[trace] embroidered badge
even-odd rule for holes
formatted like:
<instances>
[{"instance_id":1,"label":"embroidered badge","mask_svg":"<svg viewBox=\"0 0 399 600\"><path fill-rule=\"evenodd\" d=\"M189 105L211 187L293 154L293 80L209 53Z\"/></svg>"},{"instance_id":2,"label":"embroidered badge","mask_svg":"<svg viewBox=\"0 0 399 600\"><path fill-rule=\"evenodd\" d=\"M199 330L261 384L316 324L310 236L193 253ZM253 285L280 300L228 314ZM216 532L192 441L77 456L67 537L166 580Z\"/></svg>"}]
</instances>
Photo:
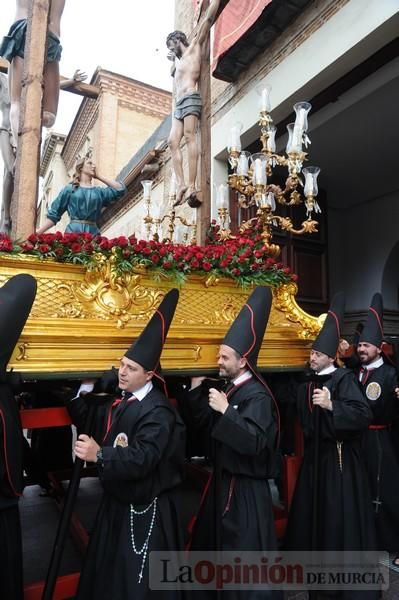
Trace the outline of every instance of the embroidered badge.
<instances>
[{"instance_id":1,"label":"embroidered badge","mask_svg":"<svg viewBox=\"0 0 399 600\"><path fill-rule=\"evenodd\" d=\"M375 382L371 382L367 385L366 390L366 395L368 399L374 401L378 399L380 397L381 393L381 387L379 383Z\"/></svg>"},{"instance_id":2,"label":"embroidered badge","mask_svg":"<svg viewBox=\"0 0 399 600\"><path fill-rule=\"evenodd\" d=\"M113 447L121 446L122 447L127 447L128 445L128 437L125 433L121 432L116 437L114 442Z\"/></svg>"}]
</instances>

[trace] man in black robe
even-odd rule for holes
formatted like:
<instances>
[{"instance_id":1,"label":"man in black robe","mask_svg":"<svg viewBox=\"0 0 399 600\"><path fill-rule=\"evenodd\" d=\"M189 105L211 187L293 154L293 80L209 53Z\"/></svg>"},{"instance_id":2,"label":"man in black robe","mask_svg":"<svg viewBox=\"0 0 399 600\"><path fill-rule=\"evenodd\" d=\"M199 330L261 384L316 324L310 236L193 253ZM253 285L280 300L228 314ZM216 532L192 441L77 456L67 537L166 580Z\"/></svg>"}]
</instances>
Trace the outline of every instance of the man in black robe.
<instances>
[{"instance_id":1,"label":"man in black robe","mask_svg":"<svg viewBox=\"0 0 399 600\"><path fill-rule=\"evenodd\" d=\"M271 497L268 480L271 476L278 431L277 412L272 394L256 368L257 357L261 346L271 307L272 297L270 288L258 287L254 291L232 325L219 349L218 362L220 377L227 379L229 383L225 392L209 386L209 381L202 378L192 378L191 390L187 394L186 401L190 409L192 421L208 438L211 458L214 468L202 499L198 514L194 523L190 548L196 551L272 551L277 549ZM265 590L251 591L237 589L222 591L223 598L234 600L241 598L258 599L282 597L280 593ZM212 597L212 592L200 591L200 598Z\"/></svg>"},{"instance_id":2,"label":"man in black robe","mask_svg":"<svg viewBox=\"0 0 399 600\"><path fill-rule=\"evenodd\" d=\"M122 358L118 374L120 395L99 411L97 426L97 440L84 434L79 435L75 448L76 455L83 460L97 463L104 494L91 538L85 563L81 576L77 596L78 600L114 600L162 598L176 598L176 592L160 591L155 593L150 589L149 574L149 553L153 550L182 550L178 520L178 486L181 482L185 445L185 428L179 416L168 401L158 362L178 300L178 290L171 290L165 297L140 336ZM76 398L67 406L76 425L83 424L85 405L83 398ZM162 384L162 390L156 384L156 380Z\"/></svg>"},{"instance_id":3,"label":"man in black robe","mask_svg":"<svg viewBox=\"0 0 399 600\"><path fill-rule=\"evenodd\" d=\"M23 435L18 408L10 381L10 375L6 371L7 365L27 319L36 294L36 280L28 274L20 274L10 279L0 290L0 599L23 600L23 571L21 530L18 504L23 488Z\"/></svg>"},{"instance_id":4,"label":"man in black robe","mask_svg":"<svg viewBox=\"0 0 399 600\"><path fill-rule=\"evenodd\" d=\"M363 439L363 447L374 509L379 549L396 554L399 550L399 465L391 437L390 426L398 414L398 401L395 390L399 385L395 368L384 361L383 354L381 349L384 335L383 330L383 303L381 294L375 293L368 311L367 320L358 340L357 351L360 362L361 368L356 371L357 376L363 387L373 418Z\"/></svg>"},{"instance_id":5,"label":"man in black robe","mask_svg":"<svg viewBox=\"0 0 399 600\"><path fill-rule=\"evenodd\" d=\"M288 521L285 544L286 550L357 551L376 550L375 530L366 470L361 450L361 439L371 420L371 411L353 372L344 368L336 368L334 363L340 340L340 330L344 309L344 299L342 294L337 294L333 299L328 315L310 353L310 367L313 372L312 381L301 384L298 390L298 413L304 436L304 456L295 491ZM379 592L349 590L341 593L323 593L323 597L338 597L347 599L378 598ZM318 429L318 454L315 453L316 429ZM314 495L313 481L317 482L318 492ZM320 421L316 428L316 417Z\"/></svg>"}]
</instances>

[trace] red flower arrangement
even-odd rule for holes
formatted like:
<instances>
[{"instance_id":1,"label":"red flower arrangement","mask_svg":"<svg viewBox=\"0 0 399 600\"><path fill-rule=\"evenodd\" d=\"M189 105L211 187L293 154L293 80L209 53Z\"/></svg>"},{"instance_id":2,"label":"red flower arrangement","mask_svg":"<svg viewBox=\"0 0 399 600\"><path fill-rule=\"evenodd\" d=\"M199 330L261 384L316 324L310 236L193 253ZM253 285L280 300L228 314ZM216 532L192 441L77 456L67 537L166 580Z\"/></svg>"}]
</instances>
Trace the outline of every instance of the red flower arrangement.
<instances>
[{"instance_id":1,"label":"red flower arrangement","mask_svg":"<svg viewBox=\"0 0 399 600\"><path fill-rule=\"evenodd\" d=\"M118 273L129 272L135 267L143 266L155 274L167 276L181 285L190 273L203 273L220 277L228 277L236 280L238 284L245 287L251 284L266 284L276 286L297 280L297 276L281 263L268 256L261 237L256 231L248 235L222 241L218 238L218 226L212 221L206 245L187 245L162 242L139 240L133 235L128 238L123 236L111 239L99 235L95 236L87 233L78 233L32 234L25 242L15 244L6 234L0 234L0 253L15 254L24 254L44 259L51 259L57 262L80 264L89 269L96 267L96 255L100 254L106 257L115 256L114 267Z\"/></svg>"}]
</instances>

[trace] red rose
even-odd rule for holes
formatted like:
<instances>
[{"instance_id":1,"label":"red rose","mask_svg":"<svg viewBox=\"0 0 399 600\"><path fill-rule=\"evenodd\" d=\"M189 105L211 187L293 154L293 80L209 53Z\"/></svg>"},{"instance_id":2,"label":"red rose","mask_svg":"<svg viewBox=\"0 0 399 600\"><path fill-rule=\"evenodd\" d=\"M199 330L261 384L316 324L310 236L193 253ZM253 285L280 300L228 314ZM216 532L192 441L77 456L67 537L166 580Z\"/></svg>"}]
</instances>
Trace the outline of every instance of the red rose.
<instances>
[{"instance_id":1,"label":"red rose","mask_svg":"<svg viewBox=\"0 0 399 600\"><path fill-rule=\"evenodd\" d=\"M157 264L159 263L160 259L160 258L157 254L153 254L153 256L152 254L150 258L152 262L152 263Z\"/></svg>"},{"instance_id":2,"label":"red rose","mask_svg":"<svg viewBox=\"0 0 399 600\"><path fill-rule=\"evenodd\" d=\"M207 272L211 270L212 266L209 262L205 261L204 261L202 265L203 270Z\"/></svg>"},{"instance_id":3,"label":"red rose","mask_svg":"<svg viewBox=\"0 0 399 600\"><path fill-rule=\"evenodd\" d=\"M40 252L43 254L45 254L49 252L50 250L50 246L46 244L41 244L39 247Z\"/></svg>"},{"instance_id":4,"label":"red rose","mask_svg":"<svg viewBox=\"0 0 399 600\"><path fill-rule=\"evenodd\" d=\"M116 239L116 241L118 246L122 248L126 247L128 245L128 241L126 237L125 236L121 236Z\"/></svg>"},{"instance_id":5,"label":"red rose","mask_svg":"<svg viewBox=\"0 0 399 600\"><path fill-rule=\"evenodd\" d=\"M21 246L23 249L23 250L28 252L34 249L34 245L31 242L27 241L23 243L22 242ZM1 244L1 240L0 242Z\"/></svg>"},{"instance_id":6,"label":"red rose","mask_svg":"<svg viewBox=\"0 0 399 600\"><path fill-rule=\"evenodd\" d=\"M71 244L71 251L75 253L80 253L82 249L81 243L75 242Z\"/></svg>"},{"instance_id":7,"label":"red rose","mask_svg":"<svg viewBox=\"0 0 399 600\"><path fill-rule=\"evenodd\" d=\"M292 274L291 275L291 280L295 282L299 281L298 280L298 275L294 273Z\"/></svg>"}]
</instances>

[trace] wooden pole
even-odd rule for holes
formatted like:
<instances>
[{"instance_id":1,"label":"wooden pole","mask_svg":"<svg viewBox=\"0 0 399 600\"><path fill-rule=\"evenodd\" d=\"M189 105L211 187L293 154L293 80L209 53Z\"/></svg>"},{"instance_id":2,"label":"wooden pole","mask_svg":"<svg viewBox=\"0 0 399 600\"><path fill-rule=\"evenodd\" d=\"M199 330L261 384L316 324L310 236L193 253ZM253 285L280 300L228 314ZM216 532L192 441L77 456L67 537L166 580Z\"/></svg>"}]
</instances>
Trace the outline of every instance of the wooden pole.
<instances>
[{"instance_id":1,"label":"wooden pole","mask_svg":"<svg viewBox=\"0 0 399 600\"><path fill-rule=\"evenodd\" d=\"M28 21L23 70L16 166L14 193L12 204L12 233L14 238L22 240L26 238L35 231L41 136L41 118L43 91L43 72L45 63L47 32L50 4L51 0L35 0L31 5Z\"/></svg>"},{"instance_id":2,"label":"wooden pole","mask_svg":"<svg viewBox=\"0 0 399 600\"><path fill-rule=\"evenodd\" d=\"M203 105L200 123L200 168L200 185L202 204L199 210L198 221L198 239L199 243L204 243L207 231L210 225L211 205L211 85L210 62L210 34L202 51L201 67L201 71L199 83L199 89L201 96ZM215 20L216 20L230 0L222 0ZM203 0L201 14L204 15L209 5L209 0Z\"/></svg>"},{"instance_id":3,"label":"wooden pole","mask_svg":"<svg viewBox=\"0 0 399 600\"><path fill-rule=\"evenodd\" d=\"M210 73L210 36L208 35L202 51L200 79L198 85L202 101L202 112L200 122L200 158L199 162L200 174L200 186L202 203L199 211L197 224L198 230L197 234L199 243L202 244L205 242L206 233L209 227L210 220L211 194L211 129L210 120L211 96ZM209 0L203 0L202 9L204 15L209 5Z\"/></svg>"}]
</instances>

